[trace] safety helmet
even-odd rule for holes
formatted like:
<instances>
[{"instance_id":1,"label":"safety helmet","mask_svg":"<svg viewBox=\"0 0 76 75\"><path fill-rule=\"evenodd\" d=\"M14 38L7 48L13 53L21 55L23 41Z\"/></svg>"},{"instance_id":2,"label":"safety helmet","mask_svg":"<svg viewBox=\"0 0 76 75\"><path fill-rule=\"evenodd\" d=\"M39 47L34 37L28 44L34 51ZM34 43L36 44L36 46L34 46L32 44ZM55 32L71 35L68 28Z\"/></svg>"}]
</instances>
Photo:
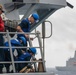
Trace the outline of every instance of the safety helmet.
<instances>
[{"instance_id":1,"label":"safety helmet","mask_svg":"<svg viewBox=\"0 0 76 75\"><path fill-rule=\"evenodd\" d=\"M25 38L26 37L20 37L18 38L23 41L21 42L25 45L27 42Z\"/></svg>"},{"instance_id":2,"label":"safety helmet","mask_svg":"<svg viewBox=\"0 0 76 75\"><path fill-rule=\"evenodd\" d=\"M32 53L35 54L36 54L37 50L36 52L36 48L29 48Z\"/></svg>"},{"instance_id":3,"label":"safety helmet","mask_svg":"<svg viewBox=\"0 0 76 75\"><path fill-rule=\"evenodd\" d=\"M33 13L32 16L37 23L39 20L39 15L37 13Z\"/></svg>"}]
</instances>

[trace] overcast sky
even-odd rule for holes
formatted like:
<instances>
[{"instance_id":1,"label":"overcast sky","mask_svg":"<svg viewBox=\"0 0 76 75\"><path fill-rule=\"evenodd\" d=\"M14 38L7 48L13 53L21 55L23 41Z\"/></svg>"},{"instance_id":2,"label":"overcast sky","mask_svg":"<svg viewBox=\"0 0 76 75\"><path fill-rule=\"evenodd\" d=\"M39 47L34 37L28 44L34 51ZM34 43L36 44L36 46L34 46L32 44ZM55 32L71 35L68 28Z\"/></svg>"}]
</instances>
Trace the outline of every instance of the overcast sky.
<instances>
[{"instance_id":1,"label":"overcast sky","mask_svg":"<svg viewBox=\"0 0 76 75\"><path fill-rule=\"evenodd\" d=\"M73 5L74 5L74 8L72 9L68 7L62 8L58 10L52 15L47 19L52 22L53 26L53 34L51 38L45 40L46 44L45 45L45 52L46 66L50 68L55 68L57 66L64 66L66 65L66 61L71 57L71 59L74 55L74 53L76 49L76 0L66 0L69 2ZM48 25L47 29L48 29L46 33L49 34L50 30L50 28Z\"/></svg>"}]
</instances>

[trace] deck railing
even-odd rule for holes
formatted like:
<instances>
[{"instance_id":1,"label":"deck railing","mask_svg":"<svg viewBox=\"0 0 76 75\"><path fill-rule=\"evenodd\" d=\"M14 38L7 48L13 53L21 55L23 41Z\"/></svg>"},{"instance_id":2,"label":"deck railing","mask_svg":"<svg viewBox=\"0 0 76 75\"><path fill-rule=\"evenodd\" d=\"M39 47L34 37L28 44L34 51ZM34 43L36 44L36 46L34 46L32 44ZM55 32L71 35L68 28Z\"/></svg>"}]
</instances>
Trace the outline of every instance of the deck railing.
<instances>
[{"instance_id":1,"label":"deck railing","mask_svg":"<svg viewBox=\"0 0 76 75\"><path fill-rule=\"evenodd\" d=\"M41 62L43 63L44 71L46 71L44 57L43 56L42 43L40 37L40 33L39 32L35 33L28 33L14 32L9 32L8 30L5 32L0 32L0 34L3 34L7 36L7 40L9 44L9 47L4 46L0 46L0 48L9 48L11 57L11 61L9 62L10 61L4 62L6 61L0 61L0 63L11 63L12 65L13 72L16 73L15 64L16 63L30 63L34 64L35 68L35 71L38 71L36 63ZM34 61L14 61L13 55L12 48L32 48L30 47L36 48L40 48L40 52L42 60L43 61L38 60ZM29 42L28 40L29 44L29 47L19 47L21 46L17 47L12 47L11 44L10 40L11 40L10 34L16 34L14 35L21 34L25 34L34 35L38 38L39 46L40 47L34 47L32 46L32 42L31 41L29 36ZM6 39L6 38L5 37L5 39Z\"/></svg>"}]
</instances>

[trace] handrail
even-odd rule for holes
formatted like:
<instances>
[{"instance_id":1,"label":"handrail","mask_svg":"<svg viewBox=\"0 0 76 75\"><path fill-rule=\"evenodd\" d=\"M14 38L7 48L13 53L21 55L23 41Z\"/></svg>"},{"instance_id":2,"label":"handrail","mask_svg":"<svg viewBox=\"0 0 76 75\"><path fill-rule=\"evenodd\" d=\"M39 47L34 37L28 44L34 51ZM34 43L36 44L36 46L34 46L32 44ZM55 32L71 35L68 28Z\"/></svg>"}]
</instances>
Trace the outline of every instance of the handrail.
<instances>
[{"instance_id":1,"label":"handrail","mask_svg":"<svg viewBox=\"0 0 76 75\"><path fill-rule=\"evenodd\" d=\"M11 48L32 48L30 47L19 47L15 46L15 47L12 46ZM9 47L4 46L0 46L0 48L9 48ZM31 47L34 48L40 48L38 47Z\"/></svg>"},{"instance_id":2,"label":"handrail","mask_svg":"<svg viewBox=\"0 0 76 75\"><path fill-rule=\"evenodd\" d=\"M52 35L52 22L48 21L43 21L45 22L49 22L50 24L51 30L51 34L47 37L44 38L50 38Z\"/></svg>"},{"instance_id":3,"label":"handrail","mask_svg":"<svg viewBox=\"0 0 76 75\"><path fill-rule=\"evenodd\" d=\"M37 61L15 61L13 57L12 47L13 48L32 48L30 47L35 48L40 48L41 53L41 57L43 60L43 54L42 49L43 47L41 45L40 38L39 34L41 33L36 32L38 33L27 33L15 32L9 32L7 29L7 32L0 32L0 34L7 34L7 38L9 45L9 47L4 46L0 46L0 48L9 48L11 57L11 61L0 61L0 63L12 63L13 69L14 74L16 72L15 67L15 63L34 63L34 64L38 62L42 62L45 67L45 65L44 64L45 61L44 60L40 61L36 60ZM29 47L22 47L18 46L20 47L16 46L18 47L14 46L16 47L12 46L11 47L10 39L11 41L11 37L9 35L12 34L25 34L36 35L36 36L38 39L40 46L38 47L33 47L31 42ZM30 43L31 41L29 36L29 38ZM38 67L36 65L34 66ZM36 69L37 72L37 67ZM44 70L45 68L44 66ZM6 37L5 36L5 38L6 38Z\"/></svg>"},{"instance_id":4,"label":"handrail","mask_svg":"<svg viewBox=\"0 0 76 75\"><path fill-rule=\"evenodd\" d=\"M39 43L41 53L42 61L44 61L44 54L42 53L44 53L42 49L42 43L40 38L40 34L39 33L41 32L37 32L37 35ZM45 62L43 62L44 67L44 71L46 71L45 64Z\"/></svg>"},{"instance_id":5,"label":"handrail","mask_svg":"<svg viewBox=\"0 0 76 75\"><path fill-rule=\"evenodd\" d=\"M9 34L26 34L37 35L36 33L32 33L26 32L27 33L23 32L9 32ZM0 34L7 34L7 32L0 32Z\"/></svg>"},{"instance_id":6,"label":"handrail","mask_svg":"<svg viewBox=\"0 0 76 75\"><path fill-rule=\"evenodd\" d=\"M14 74L16 71L14 61L13 54L12 50L11 45L9 34L8 30L7 29L7 34L9 46L10 50L9 49L10 52L12 64Z\"/></svg>"},{"instance_id":7,"label":"handrail","mask_svg":"<svg viewBox=\"0 0 76 75\"><path fill-rule=\"evenodd\" d=\"M36 61L14 61L14 63L36 63L36 62L43 62L43 61L36 60ZM3 61L1 62L0 63L13 63L10 61L8 62L7 60L6 62ZM45 62L45 61L44 62Z\"/></svg>"}]
</instances>

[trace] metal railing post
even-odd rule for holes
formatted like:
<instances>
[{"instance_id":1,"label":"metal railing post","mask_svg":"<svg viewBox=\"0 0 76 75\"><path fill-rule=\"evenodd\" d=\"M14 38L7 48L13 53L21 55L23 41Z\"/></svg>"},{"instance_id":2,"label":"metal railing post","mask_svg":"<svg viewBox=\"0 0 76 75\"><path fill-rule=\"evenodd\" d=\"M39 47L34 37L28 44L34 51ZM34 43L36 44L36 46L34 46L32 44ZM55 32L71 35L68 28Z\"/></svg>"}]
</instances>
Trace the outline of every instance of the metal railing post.
<instances>
[{"instance_id":1,"label":"metal railing post","mask_svg":"<svg viewBox=\"0 0 76 75\"><path fill-rule=\"evenodd\" d=\"M15 67L15 65L13 55L12 49L10 41L9 31L7 29L7 35L9 46L11 58L13 70L14 74L16 72Z\"/></svg>"},{"instance_id":2,"label":"metal railing post","mask_svg":"<svg viewBox=\"0 0 76 75\"><path fill-rule=\"evenodd\" d=\"M37 35L39 43L41 55L44 68L44 71L46 71L45 63L43 53L42 47L42 43L40 38L40 34L37 30Z\"/></svg>"},{"instance_id":3,"label":"metal railing post","mask_svg":"<svg viewBox=\"0 0 76 75\"><path fill-rule=\"evenodd\" d=\"M30 48L33 47L32 41L30 40L30 36L29 38L29 42ZM34 63L35 71L37 72L38 71L36 62ZM35 56L31 57L34 58L35 58Z\"/></svg>"}]
</instances>

